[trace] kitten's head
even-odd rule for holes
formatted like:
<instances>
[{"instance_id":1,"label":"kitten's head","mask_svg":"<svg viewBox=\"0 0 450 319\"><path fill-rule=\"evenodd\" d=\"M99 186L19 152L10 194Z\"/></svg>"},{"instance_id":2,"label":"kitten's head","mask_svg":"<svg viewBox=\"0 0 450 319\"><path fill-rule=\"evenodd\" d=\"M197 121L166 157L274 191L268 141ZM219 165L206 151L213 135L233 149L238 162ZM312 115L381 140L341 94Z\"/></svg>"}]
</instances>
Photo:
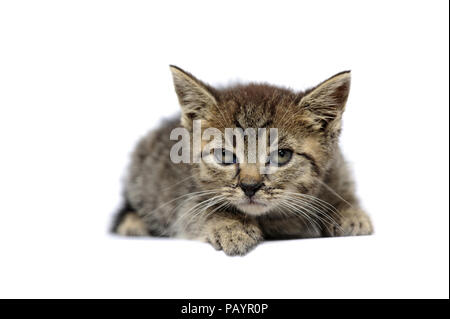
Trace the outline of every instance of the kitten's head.
<instances>
[{"instance_id":1,"label":"kitten's head","mask_svg":"<svg viewBox=\"0 0 450 319\"><path fill-rule=\"evenodd\" d=\"M235 150L236 144L224 146L223 153L216 150L196 164L198 182L205 189L217 190L226 199L226 203L245 213L256 215L264 214L283 204L283 199L296 193L311 194L319 187L318 180L322 179L334 154L341 128L341 119L349 93L350 83L350 71L341 72L305 92L297 92L264 84L237 85L223 89L216 89L204 83L177 67L171 66L176 91L182 111L181 124L192 132L194 120L201 120L202 131L208 128L217 128L225 136L225 128L255 128L278 129L278 150L271 152L269 146L264 157L258 156L255 162L249 164L248 155L252 151L245 142L243 152ZM256 138L267 140L265 134L257 134Z\"/></svg>"}]
</instances>

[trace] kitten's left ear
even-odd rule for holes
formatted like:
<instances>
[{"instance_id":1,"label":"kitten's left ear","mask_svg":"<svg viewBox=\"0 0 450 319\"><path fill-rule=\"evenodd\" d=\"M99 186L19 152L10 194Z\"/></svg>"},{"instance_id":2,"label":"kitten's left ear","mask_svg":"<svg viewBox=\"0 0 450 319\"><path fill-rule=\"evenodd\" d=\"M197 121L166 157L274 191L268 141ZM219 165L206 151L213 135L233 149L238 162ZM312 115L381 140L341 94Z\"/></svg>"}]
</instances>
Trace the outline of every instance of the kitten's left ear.
<instances>
[{"instance_id":1,"label":"kitten's left ear","mask_svg":"<svg viewBox=\"0 0 450 319\"><path fill-rule=\"evenodd\" d=\"M175 88L182 111L182 124L189 129L192 125L192 121L198 119L204 119L207 117L208 113L212 106L217 105L217 102L212 92L212 89L189 73L175 66L169 65L172 73Z\"/></svg>"},{"instance_id":2,"label":"kitten's left ear","mask_svg":"<svg viewBox=\"0 0 450 319\"><path fill-rule=\"evenodd\" d=\"M339 73L326 80L310 91L301 99L300 106L305 110L309 111L312 115L314 117L322 123L322 128L324 128L330 123L336 119L340 119L345 107L349 93L350 88L351 76L350 71L345 71L340 73Z\"/></svg>"}]
</instances>

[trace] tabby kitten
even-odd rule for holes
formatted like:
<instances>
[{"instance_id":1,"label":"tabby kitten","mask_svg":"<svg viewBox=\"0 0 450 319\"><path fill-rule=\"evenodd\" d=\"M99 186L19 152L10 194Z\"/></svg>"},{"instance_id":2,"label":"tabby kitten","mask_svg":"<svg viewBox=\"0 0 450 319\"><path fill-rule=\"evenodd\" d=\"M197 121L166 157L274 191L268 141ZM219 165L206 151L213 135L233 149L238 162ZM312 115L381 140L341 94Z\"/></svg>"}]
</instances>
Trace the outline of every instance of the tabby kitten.
<instances>
[{"instance_id":1,"label":"tabby kitten","mask_svg":"<svg viewBox=\"0 0 450 319\"><path fill-rule=\"evenodd\" d=\"M221 89L211 87L178 67L170 66L182 113L181 117L168 121L142 139L135 149L125 186L125 196L126 204L116 217L113 229L116 234L132 236L164 236L202 240L209 243L218 250L222 250L228 255L244 255L264 239L303 238L330 236L367 235L373 232L372 224L368 216L360 207L354 191L353 182L337 142L341 131L341 120L349 92L351 75L349 71L339 73L309 90L298 92L265 84L236 85ZM202 160L198 163L174 163L170 158L171 147L178 141L169 139L172 129L182 126L192 133L194 120L201 120L201 130L216 128L223 132L225 128L278 128L278 152L266 156L276 157L277 169L270 174L264 174L260 168L268 164L263 161L251 162L243 159L226 162ZM199 155L190 150L192 158ZM223 155L229 154L229 150L223 149ZM245 155L250 151L245 147Z\"/></svg>"}]
</instances>

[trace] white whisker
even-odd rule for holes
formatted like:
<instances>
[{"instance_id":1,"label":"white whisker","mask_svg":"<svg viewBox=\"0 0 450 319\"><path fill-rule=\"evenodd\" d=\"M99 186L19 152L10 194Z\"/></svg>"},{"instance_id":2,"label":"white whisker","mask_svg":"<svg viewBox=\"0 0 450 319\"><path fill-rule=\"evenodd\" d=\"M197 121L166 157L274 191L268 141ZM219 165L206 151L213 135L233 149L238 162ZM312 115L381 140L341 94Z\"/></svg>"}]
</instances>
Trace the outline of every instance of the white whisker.
<instances>
[{"instance_id":1,"label":"white whisker","mask_svg":"<svg viewBox=\"0 0 450 319\"><path fill-rule=\"evenodd\" d=\"M316 178L317 181L333 194L343 201L351 207L353 207L351 203L350 203L346 200L339 194L329 186L321 180Z\"/></svg>"},{"instance_id":2,"label":"white whisker","mask_svg":"<svg viewBox=\"0 0 450 319\"><path fill-rule=\"evenodd\" d=\"M300 207L296 206L289 202L285 201L284 204L288 207L292 209L291 213L299 213L306 218L311 222L312 222L320 229L322 228L313 218L312 219L310 215L308 215L308 211L303 208L298 208Z\"/></svg>"},{"instance_id":3,"label":"white whisker","mask_svg":"<svg viewBox=\"0 0 450 319\"><path fill-rule=\"evenodd\" d=\"M319 208L320 207L315 206L310 202L306 201L303 199L288 197L288 200L291 201L291 204L299 208L301 207L302 208L306 210L310 214L317 218L328 228L328 224L340 228L339 224L328 214ZM312 210L309 210L306 208L308 207ZM306 207L304 205L308 206L307 207Z\"/></svg>"},{"instance_id":4,"label":"white whisker","mask_svg":"<svg viewBox=\"0 0 450 319\"><path fill-rule=\"evenodd\" d=\"M334 206L327 202L317 197L307 194L298 193L292 192L285 192L286 194L290 194L298 196L303 198L308 199L314 202L324 208L324 209L331 210L331 212L335 213L340 216L340 214L339 212Z\"/></svg>"}]
</instances>

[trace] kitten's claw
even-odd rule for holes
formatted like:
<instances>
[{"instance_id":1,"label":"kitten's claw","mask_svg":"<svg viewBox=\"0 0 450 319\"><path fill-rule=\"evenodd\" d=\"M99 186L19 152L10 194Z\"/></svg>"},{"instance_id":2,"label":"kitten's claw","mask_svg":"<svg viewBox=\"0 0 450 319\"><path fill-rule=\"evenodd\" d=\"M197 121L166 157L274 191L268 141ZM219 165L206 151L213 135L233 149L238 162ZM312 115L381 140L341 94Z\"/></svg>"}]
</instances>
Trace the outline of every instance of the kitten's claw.
<instances>
[{"instance_id":1,"label":"kitten's claw","mask_svg":"<svg viewBox=\"0 0 450 319\"><path fill-rule=\"evenodd\" d=\"M341 213L342 216L339 223L339 226L335 226L333 230L333 236L350 236L365 235L369 235L373 233L373 227L370 219L368 215L364 212L360 210L356 209L348 209Z\"/></svg>"},{"instance_id":2,"label":"kitten's claw","mask_svg":"<svg viewBox=\"0 0 450 319\"><path fill-rule=\"evenodd\" d=\"M217 250L223 250L228 256L244 255L257 245L262 239L262 233L257 225L232 220L234 221L223 221L211 223L207 233L207 241Z\"/></svg>"}]
</instances>

